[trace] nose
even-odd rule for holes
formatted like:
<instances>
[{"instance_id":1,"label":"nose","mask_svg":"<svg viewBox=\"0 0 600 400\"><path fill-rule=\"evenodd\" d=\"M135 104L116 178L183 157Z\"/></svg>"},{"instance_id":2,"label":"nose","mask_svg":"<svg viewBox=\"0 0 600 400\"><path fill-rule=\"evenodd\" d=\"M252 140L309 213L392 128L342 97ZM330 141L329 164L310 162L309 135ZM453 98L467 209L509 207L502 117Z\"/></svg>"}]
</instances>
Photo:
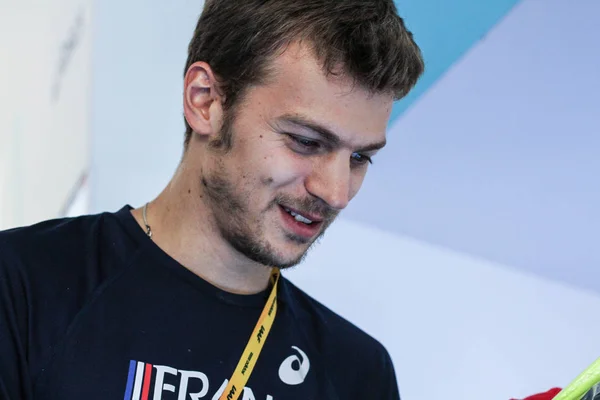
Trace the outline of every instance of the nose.
<instances>
[{"instance_id":1,"label":"nose","mask_svg":"<svg viewBox=\"0 0 600 400\"><path fill-rule=\"evenodd\" d=\"M312 195L319 198L333 208L337 210L342 210L347 206L350 200L350 184L351 176L350 163L348 157L342 156L332 158L326 162L316 164L312 172L307 178L305 182L306 190Z\"/></svg>"}]
</instances>

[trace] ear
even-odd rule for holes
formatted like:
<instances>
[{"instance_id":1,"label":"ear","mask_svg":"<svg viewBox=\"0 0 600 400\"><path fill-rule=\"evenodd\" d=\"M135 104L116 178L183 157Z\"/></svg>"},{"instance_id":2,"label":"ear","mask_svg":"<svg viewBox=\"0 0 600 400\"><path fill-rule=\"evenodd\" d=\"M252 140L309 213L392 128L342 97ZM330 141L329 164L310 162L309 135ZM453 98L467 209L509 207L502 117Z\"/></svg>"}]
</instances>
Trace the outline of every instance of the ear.
<instances>
[{"instance_id":1,"label":"ear","mask_svg":"<svg viewBox=\"0 0 600 400\"><path fill-rule=\"evenodd\" d=\"M184 80L184 115L189 125L196 134L209 136L218 134L222 121L222 97L219 93L216 79L210 66L204 62L196 62L189 67Z\"/></svg>"}]
</instances>

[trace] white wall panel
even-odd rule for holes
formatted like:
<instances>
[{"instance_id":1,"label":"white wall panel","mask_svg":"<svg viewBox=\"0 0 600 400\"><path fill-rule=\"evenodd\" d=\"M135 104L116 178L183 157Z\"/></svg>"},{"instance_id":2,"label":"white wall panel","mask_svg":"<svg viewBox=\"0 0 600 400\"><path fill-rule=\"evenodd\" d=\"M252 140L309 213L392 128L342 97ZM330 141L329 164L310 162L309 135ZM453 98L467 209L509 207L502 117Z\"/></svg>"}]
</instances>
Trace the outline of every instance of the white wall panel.
<instances>
[{"instance_id":1,"label":"white wall panel","mask_svg":"<svg viewBox=\"0 0 600 400\"><path fill-rule=\"evenodd\" d=\"M0 5L0 66L0 209L0 229L27 224L59 216L81 177L86 171L89 163L89 130L91 63L91 0L32 1L3 1Z\"/></svg>"}]
</instances>

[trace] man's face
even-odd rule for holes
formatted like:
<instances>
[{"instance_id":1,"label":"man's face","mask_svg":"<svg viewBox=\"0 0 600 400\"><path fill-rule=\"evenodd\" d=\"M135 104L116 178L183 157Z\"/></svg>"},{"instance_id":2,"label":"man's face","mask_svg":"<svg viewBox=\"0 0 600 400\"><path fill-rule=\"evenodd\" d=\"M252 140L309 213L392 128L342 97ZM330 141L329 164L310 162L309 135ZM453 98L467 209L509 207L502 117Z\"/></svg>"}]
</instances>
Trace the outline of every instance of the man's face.
<instances>
[{"instance_id":1,"label":"man's face","mask_svg":"<svg viewBox=\"0 0 600 400\"><path fill-rule=\"evenodd\" d=\"M385 132L393 101L392 96L371 94L361 89L346 78L325 76L320 65L308 50L300 46L290 46L285 53L275 60L272 79L268 83L250 88L241 103L234 106L234 113L225 118L222 130L232 134L232 146L229 152L212 149L204 162L200 182L204 200L212 210L218 231L236 250L252 260L265 265L285 268L298 264L311 246L325 231L339 213L357 193L364 179L370 159L385 142Z\"/></svg>"}]
</instances>

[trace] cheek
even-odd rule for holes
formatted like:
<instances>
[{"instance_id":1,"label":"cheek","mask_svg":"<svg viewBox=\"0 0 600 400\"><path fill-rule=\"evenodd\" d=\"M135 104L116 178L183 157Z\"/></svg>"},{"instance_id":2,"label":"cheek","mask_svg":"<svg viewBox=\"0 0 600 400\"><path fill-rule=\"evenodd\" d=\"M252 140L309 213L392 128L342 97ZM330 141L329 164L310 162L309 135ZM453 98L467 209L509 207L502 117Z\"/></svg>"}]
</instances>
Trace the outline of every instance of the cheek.
<instances>
[{"instance_id":1,"label":"cheek","mask_svg":"<svg viewBox=\"0 0 600 400\"><path fill-rule=\"evenodd\" d=\"M350 179L349 196L350 199L354 198L358 193L364 181L367 170L368 169L364 168L352 172Z\"/></svg>"},{"instance_id":2,"label":"cheek","mask_svg":"<svg viewBox=\"0 0 600 400\"><path fill-rule=\"evenodd\" d=\"M264 171L263 180L271 186L278 187L289 185L298 181L302 181L302 178L308 175L313 167L313 162L308 158L293 154L288 149L284 148L272 152L263 158L264 165L262 169Z\"/></svg>"}]
</instances>

